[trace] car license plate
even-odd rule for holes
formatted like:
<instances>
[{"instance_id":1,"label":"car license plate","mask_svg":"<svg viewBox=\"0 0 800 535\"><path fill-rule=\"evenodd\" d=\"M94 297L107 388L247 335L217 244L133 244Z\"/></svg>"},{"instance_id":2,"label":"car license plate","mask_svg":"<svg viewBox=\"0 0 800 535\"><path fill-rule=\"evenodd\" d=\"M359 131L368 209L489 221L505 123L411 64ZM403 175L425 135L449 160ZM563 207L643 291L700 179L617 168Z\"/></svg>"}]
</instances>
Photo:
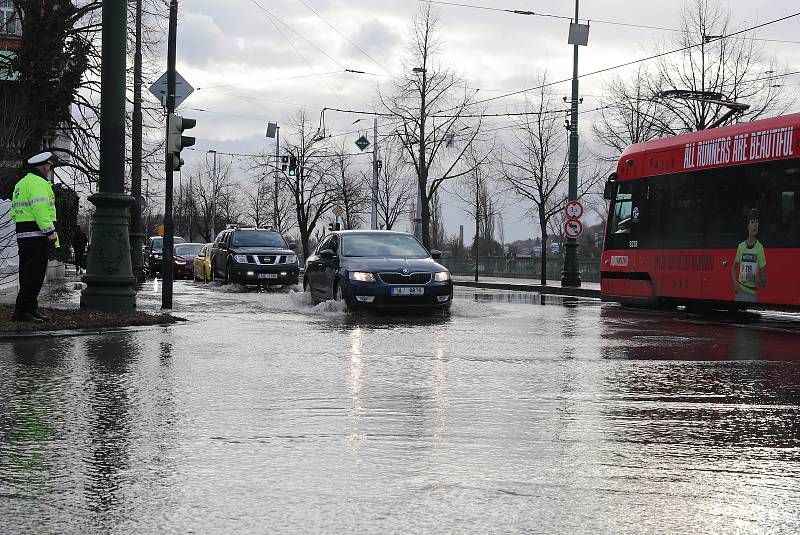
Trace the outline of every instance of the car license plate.
<instances>
[{"instance_id":1,"label":"car license plate","mask_svg":"<svg viewBox=\"0 0 800 535\"><path fill-rule=\"evenodd\" d=\"M392 287L390 291L392 296L424 296L424 287L413 287Z\"/></svg>"},{"instance_id":2,"label":"car license plate","mask_svg":"<svg viewBox=\"0 0 800 535\"><path fill-rule=\"evenodd\" d=\"M257 278L262 279L276 279L278 278L278 274L274 273L259 273L258 275L257 273Z\"/></svg>"}]
</instances>

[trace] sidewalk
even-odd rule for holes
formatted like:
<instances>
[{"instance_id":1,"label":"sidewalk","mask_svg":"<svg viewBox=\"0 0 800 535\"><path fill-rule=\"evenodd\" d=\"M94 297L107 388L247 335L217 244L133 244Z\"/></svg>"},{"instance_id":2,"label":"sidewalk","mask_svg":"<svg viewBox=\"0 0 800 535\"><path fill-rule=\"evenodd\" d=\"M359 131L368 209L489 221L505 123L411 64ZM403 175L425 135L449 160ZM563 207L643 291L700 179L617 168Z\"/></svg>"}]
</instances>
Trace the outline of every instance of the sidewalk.
<instances>
[{"instance_id":1,"label":"sidewalk","mask_svg":"<svg viewBox=\"0 0 800 535\"><path fill-rule=\"evenodd\" d=\"M578 288L562 287L559 280L548 280L548 286L542 286L538 280L532 279L508 278L484 276L479 276L479 282L474 282L474 276L455 275L452 282L457 286L490 289L518 291L577 297L593 298L600 299L600 283L585 282Z\"/></svg>"}]
</instances>

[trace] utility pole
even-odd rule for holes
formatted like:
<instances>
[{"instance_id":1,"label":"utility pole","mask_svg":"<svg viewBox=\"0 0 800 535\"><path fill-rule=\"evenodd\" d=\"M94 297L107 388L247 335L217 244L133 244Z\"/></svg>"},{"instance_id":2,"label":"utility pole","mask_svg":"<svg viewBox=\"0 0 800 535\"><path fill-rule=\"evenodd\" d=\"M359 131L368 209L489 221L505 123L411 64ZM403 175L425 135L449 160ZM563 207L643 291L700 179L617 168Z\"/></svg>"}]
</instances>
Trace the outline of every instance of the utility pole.
<instances>
[{"instance_id":1,"label":"utility pole","mask_svg":"<svg viewBox=\"0 0 800 535\"><path fill-rule=\"evenodd\" d=\"M133 82L132 146L131 183L131 195L134 199L135 203L131 209L129 236L131 247L130 252L133 276L138 280L143 281L144 277L143 247L145 236L142 223L142 205L141 201L142 191L142 131L143 127L142 108L142 42L141 38L142 26L142 0L136 0L135 27L135 44Z\"/></svg>"},{"instance_id":2,"label":"utility pole","mask_svg":"<svg viewBox=\"0 0 800 535\"><path fill-rule=\"evenodd\" d=\"M165 169L166 181L162 270L163 283L162 288L162 309L172 309L173 281L173 248L174 244L173 199L173 171L174 167L173 156L169 151L169 143L166 143L165 156ZM176 48L177 14L178 9L177 0L170 0L169 24L168 29L167 82L167 118L165 132L165 139L169 140L169 117L175 112L176 60Z\"/></svg>"},{"instance_id":3,"label":"utility pole","mask_svg":"<svg viewBox=\"0 0 800 535\"><path fill-rule=\"evenodd\" d=\"M373 171L372 194L371 228L374 230L378 229L378 216L377 212L378 198L378 120L376 116L374 119L373 142Z\"/></svg>"},{"instance_id":4,"label":"utility pole","mask_svg":"<svg viewBox=\"0 0 800 535\"><path fill-rule=\"evenodd\" d=\"M88 198L97 207L92 219L91 241L87 259L87 274L81 279L86 285L81 294L81 308L118 312L130 311L136 308L136 295L131 286L136 281L132 275L128 222L128 210L134 202L134 198L124 193L125 159L125 138L127 2L123 0L105 0L102 5L100 152L100 174L97 193Z\"/></svg>"},{"instance_id":5,"label":"utility pole","mask_svg":"<svg viewBox=\"0 0 800 535\"><path fill-rule=\"evenodd\" d=\"M571 105L571 115L569 139L569 178L568 197L569 201L577 200L578 196L577 190L578 176L578 115L579 93L578 68L579 45L587 46L588 40L588 24L585 28L585 36L580 34L581 26L578 19L579 5L579 0L575 0L575 17L570 29L570 37L569 41L573 46L573 71ZM566 238L564 262L561 279L561 285L565 287L581 287L581 281L577 257L578 241L573 238Z\"/></svg>"},{"instance_id":6,"label":"utility pole","mask_svg":"<svg viewBox=\"0 0 800 535\"><path fill-rule=\"evenodd\" d=\"M480 200L479 196L480 192L480 179L476 170L475 179L476 177L475 202L475 262L474 281L478 283L479 271L479 238L480 204Z\"/></svg>"},{"instance_id":7,"label":"utility pole","mask_svg":"<svg viewBox=\"0 0 800 535\"><path fill-rule=\"evenodd\" d=\"M280 143L279 126L276 126L276 138L275 161L274 190L273 221L276 230L280 232L281 231L279 219L279 200L278 196L279 184L279 174L281 169L280 158Z\"/></svg>"},{"instance_id":8,"label":"utility pole","mask_svg":"<svg viewBox=\"0 0 800 535\"><path fill-rule=\"evenodd\" d=\"M216 207L217 185L217 154L216 150L210 150L206 152L213 153L212 182L211 207L210 237L211 242L215 240L216 229L215 225L216 221Z\"/></svg>"}]
</instances>

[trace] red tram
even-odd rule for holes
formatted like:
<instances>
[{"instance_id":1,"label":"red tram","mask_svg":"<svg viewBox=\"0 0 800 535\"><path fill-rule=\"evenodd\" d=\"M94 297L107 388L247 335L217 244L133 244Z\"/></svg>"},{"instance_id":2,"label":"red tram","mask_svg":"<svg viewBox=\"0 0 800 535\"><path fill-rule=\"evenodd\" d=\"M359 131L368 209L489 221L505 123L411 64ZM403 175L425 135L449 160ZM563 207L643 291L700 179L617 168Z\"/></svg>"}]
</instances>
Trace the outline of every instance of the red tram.
<instances>
[{"instance_id":1,"label":"red tram","mask_svg":"<svg viewBox=\"0 0 800 535\"><path fill-rule=\"evenodd\" d=\"M606 185L605 197L611 201L601 262L601 290L603 299L637 305L694 304L739 308L758 306L800 308L800 113L686 134L633 145L625 151Z\"/></svg>"}]
</instances>

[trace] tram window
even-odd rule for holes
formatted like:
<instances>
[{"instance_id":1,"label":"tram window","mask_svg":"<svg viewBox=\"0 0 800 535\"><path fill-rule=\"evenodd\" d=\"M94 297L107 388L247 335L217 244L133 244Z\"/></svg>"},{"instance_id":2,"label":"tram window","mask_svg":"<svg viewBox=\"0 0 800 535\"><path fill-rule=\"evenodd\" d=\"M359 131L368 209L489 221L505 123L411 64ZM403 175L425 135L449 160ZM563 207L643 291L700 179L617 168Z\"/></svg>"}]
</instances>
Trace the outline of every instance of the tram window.
<instances>
[{"instance_id":1,"label":"tram window","mask_svg":"<svg viewBox=\"0 0 800 535\"><path fill-rule=\"evenodd\" d=\"M631 222L632 202L632 183L621 183L618 187L617 193L615 198L610 228L609 234L613 235L630 234L632 221Z\"/></svg>"}]
</instances>

